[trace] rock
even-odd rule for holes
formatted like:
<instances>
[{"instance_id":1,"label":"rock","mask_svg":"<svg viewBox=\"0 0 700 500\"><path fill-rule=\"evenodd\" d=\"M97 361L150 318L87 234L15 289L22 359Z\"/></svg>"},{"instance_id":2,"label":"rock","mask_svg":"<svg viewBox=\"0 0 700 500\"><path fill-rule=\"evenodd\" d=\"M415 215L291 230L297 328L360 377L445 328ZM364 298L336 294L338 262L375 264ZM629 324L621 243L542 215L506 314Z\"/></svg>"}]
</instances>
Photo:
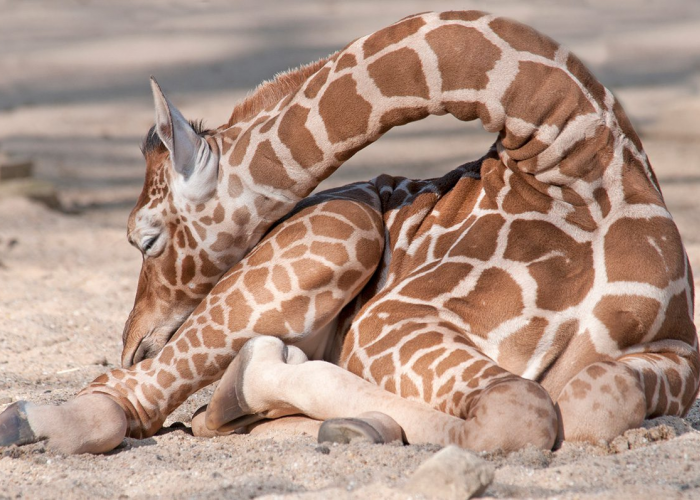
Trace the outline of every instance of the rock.
<instances>
[{"instance_id":1,"label":"rock","mask_svg":"<svg viewBox=\"0 0 700 500\"><path fill-rule=\"evenodd\" d=\"M109 364L107 359L104 355L93 360L91 364L96 365L103 366L107 367Z\"/></svg>"},{"instance_id":2,"label":"rock","mask_svg":"<svg viewBox=\"0 0 700 500\"><path fill-rule=\"evenodd\" d=\"M482 494L492 481L494 476L494 467L490 464L473 453L453 445L449 445L420 465L404 487L404 491L412 495L423 495L428 498L446 500L467 499Z\"/></svg>"},{"instance_id":3,"label":"rock","mask_svg":"<svg viewBox=\"0 0 700 500\"><path fill-rule=\"evenodd\" d=\"M685 419L675 416L666 415L649 420L645 420L642 425L643 428L652 429L663 426L669 427L675 435L670 438L680 436L686 433L695 431L692 425Z\"/></svg>"},{"instance_id":4,"label":"rock","mask_svg":"<svg viewBox=\"0 0 700 500\"><path fill-rule=\"evenodd\" d=\"M39 202L52 209L61 209L62 207L55 188L49 182L32 178L18 178L0 182L0 199L14 197L25 197Z\"/></svg>"},{"instance_id":5,"label":"rock","mask_svg":"<svg viewBox=\"0 0 700 500\"><path fill-rule=\"evenodd\" d=\"M689 423L679 417L669 416L664 416L645 421L640 428L631 429L613 439L608 446L609 453L619 453L643 447L661 441L666 441L690 432L696 432Z\"/></svg>"},{"instance_id":6,"label":"rock","mask_svg":"<svg viewBox=\"0 0 700 500\"><path fill-rule=\"evenodd\" d=\"M0 181L4 181L12 179L28 178L32 176L33 165L32 162L26 159L13 158L4 153L0 153Z\"/></svg>"}]
</instances>

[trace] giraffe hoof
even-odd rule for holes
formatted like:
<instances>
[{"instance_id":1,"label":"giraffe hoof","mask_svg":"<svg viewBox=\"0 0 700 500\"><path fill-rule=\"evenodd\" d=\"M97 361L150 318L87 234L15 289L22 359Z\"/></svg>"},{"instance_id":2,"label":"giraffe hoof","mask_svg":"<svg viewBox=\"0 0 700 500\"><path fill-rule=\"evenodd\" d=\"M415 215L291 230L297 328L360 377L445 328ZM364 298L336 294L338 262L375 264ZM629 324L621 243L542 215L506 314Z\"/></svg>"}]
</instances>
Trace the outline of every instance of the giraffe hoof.
<instances>
[{"instance_id":1,"label":"giraffe hoof","mask_svg":"<svg viewBox=\"0 0 700 500\"><path fill-rule=\"evenodd\" d=\"M358 418L340 418L327 420L321 425L318 435L318 443L329 442L343 444L347 444L355 440L368 441L375 444L385 444L386 442L381 433L365 420Z\"/></svg>"},{"instance_id":2,"label":"giraffe hoof","mask_svg":"<svg viewBox=\"0 0 700 500\"><path fill-rule=\"evenodd\" d=\"M14 444L19 446L36 442L40 439L36 436L29 423L26 412L26 402L22 401L9 405L0 416L0 447L9 446Z\"/></svg>"},{"instance_id":3,"label":"giraffe hoof","mask_svg":"<svg viewBox=\"0 0 700 500\"><path fill-rule=\"evenodd\" d=\"M205 405L196 410L192 417L191 424L191 428L192 432L195 437L206 437L206 438L218 436L219 434L215 431L209 430L206 426L205 422L207 406Z\"/></svg>"},{"instance_id":4,"label":"giraffe hoof","mask_svg":"<svg viewBox=\"0 0 700 500\"><path fill-rule=\"evenodd\" d=\"M384 444L397 441L403 442L403 431L399 424L392 418L384 413L374 411L364 413L355 418L330 419L324 422L319 430L318 442L332 442L346 444L355 439L369 441L376 444Z\"/></svg>"},{"instance_id":5,"label":"giraffe hoof","mask_svg":"<svg viewBox=\"0 0 700 500\"><path fill-rule=\"evenodd\" d=\"M203 437L208 438L228 435L245 430L244 428L251 424L259 421L258 415L247 415L228 423L214 430L209 429L206 425L206 411L208 407L206 405L199 408L194 414L192 418L191 425L192 432L195 437Z\"/></svg>"}]
</instances>

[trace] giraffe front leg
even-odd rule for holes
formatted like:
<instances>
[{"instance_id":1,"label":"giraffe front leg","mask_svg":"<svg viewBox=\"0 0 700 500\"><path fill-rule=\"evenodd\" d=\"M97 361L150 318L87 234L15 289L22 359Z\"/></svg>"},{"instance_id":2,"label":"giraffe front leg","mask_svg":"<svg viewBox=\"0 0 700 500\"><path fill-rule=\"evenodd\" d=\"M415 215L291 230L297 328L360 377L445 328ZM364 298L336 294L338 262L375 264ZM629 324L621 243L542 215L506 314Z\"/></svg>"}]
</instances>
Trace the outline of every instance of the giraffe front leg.
<instances>
[{"instance_id":1,"label":"giraffe front leg","mask_svg":"<svg viewBox=\"0 0 700 500\"><path fill-rule=\"evenodd\" d=\"M323 342L323 336L333 332L327 327L371 277L382 255L383 235L379 213L363 203L346 200L329 200L306 207L279 225L251 252L227 273L181 327L171 340L155 358L143 361L127 369L115 370L98 378L82 392L107 394L121 405L129 423L128 436L145 437L156 432L169 414L197 390L219 379L247 341L258 336L275 336L287 343L301 343L315 355ZM202 429L195 419L195 431Z\"/></svg>"},{"instance_id":2,"label":"giraffe front leg","mask_svg":"<svg viewBox=\"0 0 700 500\"><path fill-rule=\"evenodd\" d=\"M0 416L0 446L21 445L47 440L50 447L66 454L101 453L111 450L121 443L127 432L127 421L123 409L109 397L97 394L81 396L62 405L37 405L26 402L20 402L10 405Z\"/></svg>"},{"instance_id":3,"label":"giraffe front leg","mask_svg":"<svg viewBox=\"0 0 700 500\"><path fill-rule=\"evenodd\" d=\"M640 352L625 355L614 361L601 361L589 365L571 379L564 387L558 399L561 411L565 440L594 442L609 442L629 429L639 427L645 418L666 415L684 416L695 399L698 388L698 373L699 365L697 351L678 341L663 341L640 348Z\"/></svg>"},{"instance_id":4,"label":"giraffe front leg","mask_svg":"<svg viewBox=\"0 0 700 500\"><path fill-rule=\"evenodd\" d=\"M20 444L46 438L56 443L67 453L104 452L118 445L125 436L140 438L151 436L160 429L167 416L195 392L219 379L246 341L259 335L274 335L290 343L306 340L331 322L371 277L381 257L383 246L380 215L365 204L347 200L332 200L305 208L278 226L252 251L226 274L178 330L171 340L154 358L144 360L128 368L113 370L100 376L81 392L75 400L58 407L27 406L11 408L5 417L4 428L0 433L4 442ZM344 229L336 235L333 229Z\"/></svg>"}]
</instances>

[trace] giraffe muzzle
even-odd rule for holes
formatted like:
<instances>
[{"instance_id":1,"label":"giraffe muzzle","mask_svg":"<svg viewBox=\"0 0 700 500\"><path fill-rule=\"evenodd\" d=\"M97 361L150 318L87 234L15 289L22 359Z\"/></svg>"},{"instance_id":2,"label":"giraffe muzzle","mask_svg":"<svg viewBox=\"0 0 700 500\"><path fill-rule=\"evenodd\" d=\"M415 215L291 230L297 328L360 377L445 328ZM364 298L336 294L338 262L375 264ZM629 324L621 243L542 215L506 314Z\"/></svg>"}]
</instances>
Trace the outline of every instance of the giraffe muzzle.
<instances>
[{"instance_id":1,"label":"giraffe muzzle","mask_svg":"<svg viewBox=\"0 0 700 500\"><path fill-rule=\"evenodd\" d=\"M146 347L144 342L147 337L143 337L134 348L125 348L122 354L122 367L126 369L132 366L145 358L145 353Z\"/></svg>"},{"instance_id":2,"label":"giraffe muzzle","mask_svg":"<svg viewBox=\"0 0 700 500\"><path fill-rule=\"evenodd\" d=\"M122 355L122 368L128 368L146 359L156 356L168 341L171 337L175 330L171 331L166 335L155 335L156 330L150 330L147 334L142 337L135 345L124 348ZM162 344L156 340L163 337Z\"/></svg>"},{"instance_id":3,"label":"giraffe muzzle","mask_svg":"<svg viewBox=\"0 0 700 500\"><path fill-rule=\"evenodd\" d=\"M154 327L151 318L132 315L126 323L123 337L122 368L128 368L139 362L156 356L170 340L184 321L186 315L182 314L172 313L167 321L157 321Z\"/></svg>"}]
</instances>

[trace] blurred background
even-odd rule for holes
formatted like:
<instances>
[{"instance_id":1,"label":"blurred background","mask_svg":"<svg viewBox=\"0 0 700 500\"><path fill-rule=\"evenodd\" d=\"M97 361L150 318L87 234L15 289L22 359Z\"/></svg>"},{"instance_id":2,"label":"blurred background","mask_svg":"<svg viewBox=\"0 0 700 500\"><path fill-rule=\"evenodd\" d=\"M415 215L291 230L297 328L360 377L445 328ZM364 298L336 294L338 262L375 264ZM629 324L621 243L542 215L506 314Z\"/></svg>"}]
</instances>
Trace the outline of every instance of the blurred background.
<instances>
[{"instance_id":1,"label":"blurred background","mask_svg":"<svg viewBox=\"0 0 700 500\"><path fill-rule=\"evenodd\" d=\"M325 56L358 37L368 34L409 14L431 10L482 9L532 25L575 51L604 84L616 92L641 135L669 206L681 230L696 276L700 275L700 0L350 0L199 0L119 0L0 0L0 151L15 158L32 160L35 180L53 185L64 213L51 212L23 202L4 201L0 179L0 350L23 352L32 345L31 340L19 341L16 332L33 332L43 338L68 328L96 330L110 340L109 362L118 355L119 333L133 297L140 259L123 236L129 212L140 192L145 168L138 146L154 120L148 78L154 74L172 101L191 119L202 119L213 128L225 122L236 102L262 81L280 72ZM330 186L373 177L383 172L415 177L433 177L484 153L493 140L477 123L464 124L450 117L434 117L393 130L374 145L362 151L322 186ZM91 302L95 293L111 297L111 303ZM68 322L63 311L79 312Z\"/></svg>"},{"instance_id":2,"label":"blurred background","mask_svg":"<svg viewBox=\"0 0 700 500\"><path fill-rule=\"evenodd\" d=\"M143 177L143 164L137 145L154 120L148 78L154 74L170 97L189 118L200 118L213 127L225 122L235 103L257 84L277 73L327 55L358 37L374 31L409 14L428 10L479 9L505 15L533 26L573 49L591 68L601 81L620 97L638 130L648 139L651 158L665 185L699 183L698 155L684 153L700 136L700 1L696 0L545 0L509 1L321 0L189 1L0 0L0 146L5 152L33 159L38 177L53 182L66 209L128 209L137 197ZM449 118L436 118L396 130L358 156L331 181L335 184L358 178L370 178L384 171L414 176L432 176L482 154L491 141L478 125L470 127ZM667 171L665 147L657 153L657 139L673 145L679 157Z\"/></svg>"}]
</instances>

